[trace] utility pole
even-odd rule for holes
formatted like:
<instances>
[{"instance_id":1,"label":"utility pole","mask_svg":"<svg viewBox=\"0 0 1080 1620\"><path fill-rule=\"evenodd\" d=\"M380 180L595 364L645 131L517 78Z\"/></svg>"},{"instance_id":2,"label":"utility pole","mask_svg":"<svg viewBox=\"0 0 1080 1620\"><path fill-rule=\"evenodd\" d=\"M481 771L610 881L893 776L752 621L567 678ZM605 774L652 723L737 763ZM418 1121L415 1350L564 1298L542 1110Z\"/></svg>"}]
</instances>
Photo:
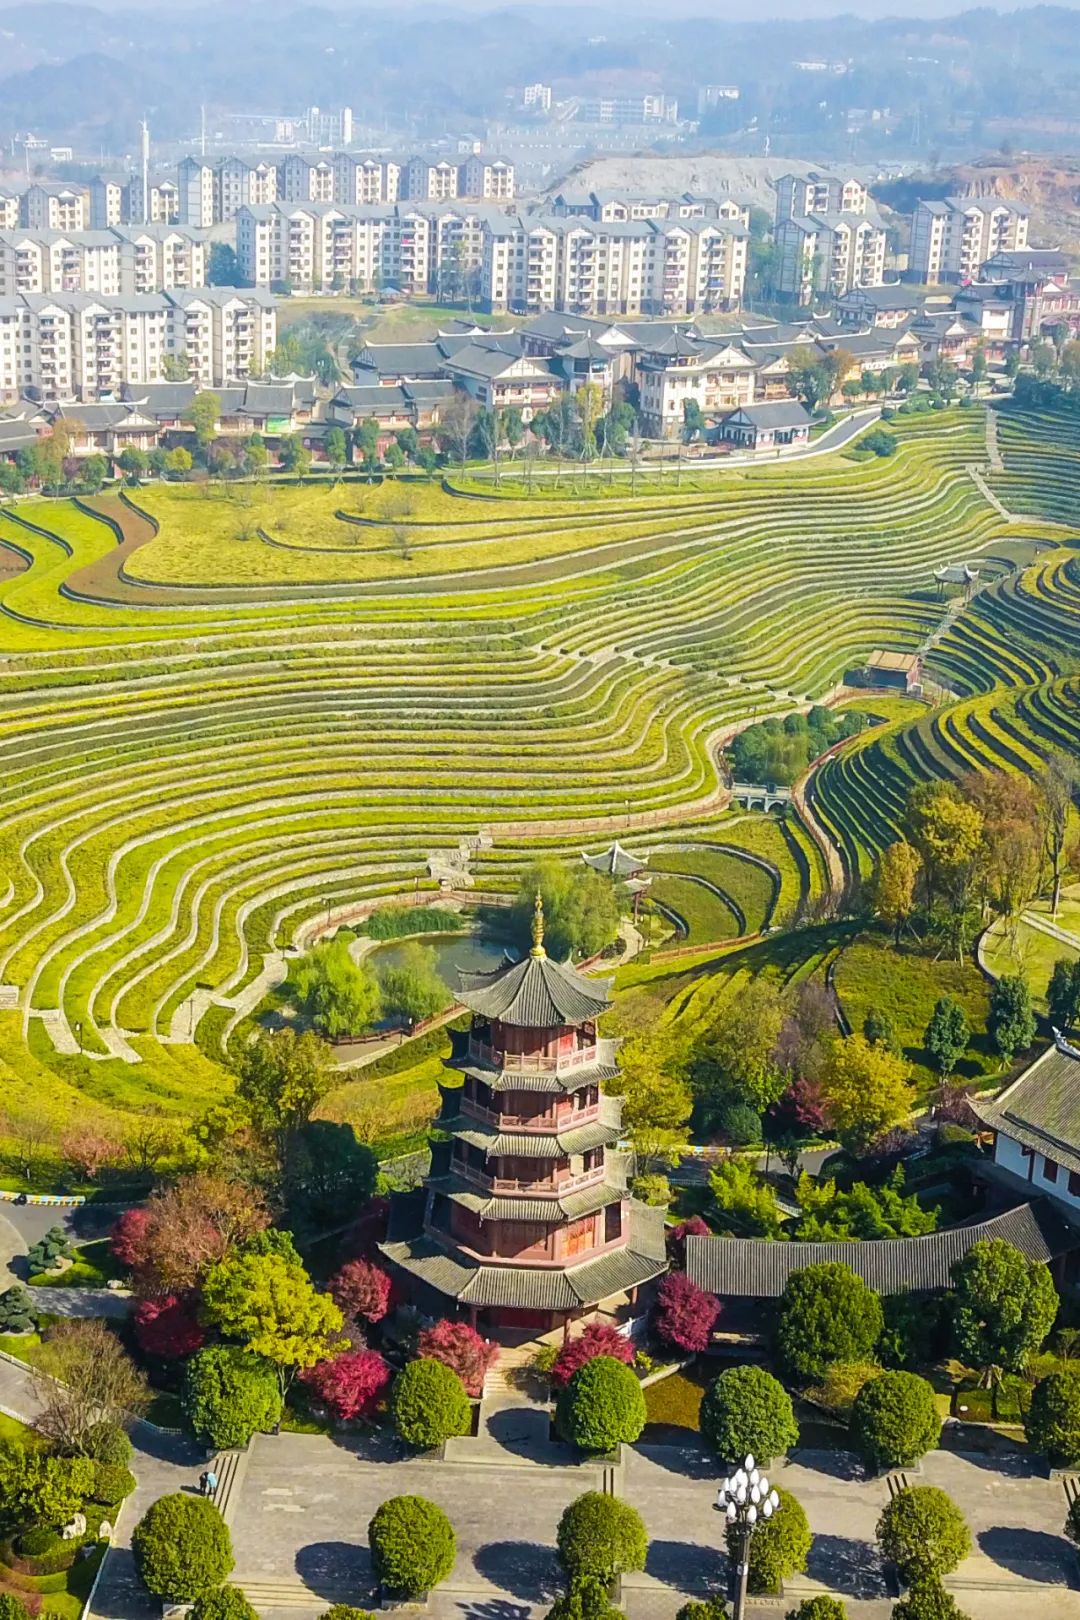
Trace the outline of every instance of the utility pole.
<instances>
[{"instance_id":1,"label":"utility pole","mask_svg":"<svg viewBox=\"0 0 1080 1620\"><path fill-rule=\"evenodd\" d=\"M149 179L150 167L150 139L148 121L144 118L141 124L142 197L142 222L145 227L150 221Z\"/></svg>"}]
</instances>

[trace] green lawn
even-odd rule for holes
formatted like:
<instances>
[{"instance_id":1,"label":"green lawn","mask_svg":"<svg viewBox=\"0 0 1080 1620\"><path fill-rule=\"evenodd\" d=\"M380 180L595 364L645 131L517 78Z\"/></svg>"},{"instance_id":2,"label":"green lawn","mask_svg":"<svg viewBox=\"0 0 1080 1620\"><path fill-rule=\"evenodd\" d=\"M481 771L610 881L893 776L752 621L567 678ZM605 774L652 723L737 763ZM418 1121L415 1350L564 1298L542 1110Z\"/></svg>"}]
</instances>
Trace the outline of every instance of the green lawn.
<instances>
[{"instance_id":1,"label":"green lawn","mask_svg":"<svg viewBox=\"0 0 1080 1620\"><path fill-rule=\"evenodd\" d=\"M717 1369L707 1372L703 1363L695 1362L688 1367L650 1385L644 1391L648 1424L657 1436L664 1438L677 1438L680 1432L686 1436L698 1433L701 1401L706 1387Z\"/></svg>"},{"instance_id":2,"label":"green lawn","mask_svg":"<svg viewBox=\"0 0 1080 1620\"><path fill-rule=\"evenodd\" d=\"M956 1078L980 1081L1000 1072L1000 1062L985 1033L989 1007L987 983L972 963L960 968L956 961L935 961L929 953L905 944L896 952L883 933L867 932L845 947L837 959L834 974L835 987L854 1030L860 1030L871 1011L889 1017L912 1068L913 1081L921 1094L941 1084L938 1074L929 1066L922 1039L937 999L947 994L962 1005L973 1033L972 1046L956 1068Z\"/></svg>"}]
</instances>

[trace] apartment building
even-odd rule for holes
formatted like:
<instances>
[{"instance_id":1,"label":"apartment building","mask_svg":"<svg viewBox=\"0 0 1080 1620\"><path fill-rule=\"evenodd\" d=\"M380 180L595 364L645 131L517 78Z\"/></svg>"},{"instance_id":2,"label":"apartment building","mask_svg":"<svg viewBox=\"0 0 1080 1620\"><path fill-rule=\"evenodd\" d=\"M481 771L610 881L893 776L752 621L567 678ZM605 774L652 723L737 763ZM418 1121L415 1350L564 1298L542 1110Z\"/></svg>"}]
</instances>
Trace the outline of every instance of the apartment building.
<instances>
[{"instance_id":1,"label":"apartment building","mask_svg":"<svg viewBox=\"0 0 1080 1620\"><path fill-rule=\"evenodd\" d=\"M1001 252L1027 248L1029 220L1026 210L999 199L979 199L951 197L940 200L921 201L913 212L908 274L911 280L927 284L975 280L983 263Z\"/></svg>"},{"instance_id":2,"label":"apartment building","mask_svg":"<svg viewBox=\"0 0 1080 1620\"><path fill-rule=\"evenodd\" d=\"M624 125L655 124L676 124L678 120L678 99L662 93L645 93L636 95L597 96L581 98L577 103L575 116L579 122Z\"/></svg>"},{"instance_id":3,"label":"apartment building","mask_svg":"<svg viewBox=\"0 0 1080 1620\"><path fill-rule=\"evenodd\" d=\"M51 230L69 232L86 230L90 224L89 189L61 184L39 182L28 186L21 196L19 224L31 230Z\"/></svg>"},{"instance_id":4,"label":"apartment building","mask_svg":"<svg viewBox=\"0 0 1080 1620\"><path fill-rule=\"evenodd\" d=\"M515 178L513 165L504 159L492 159L474 154L459 169L458 196L487 201L508 201L513 199L515 194Z\"/></svg>"},{"instance_id":5,"label":"apartment building","mask_svg":"<svg viewBox=\"0 0 1080 1620\"><path fill-rule=\"evenodd\" d=\"M585 217L601 223L621 222L648 219L672 219L707 218L727 220L749 227L749 206L732 198L716 199L687 192L675 197L654 195L639 196L619 190L601 190L584 194L560 193L554 198L549 212L560 217Z\"/></svg>"},{"instance_id":6,"label":"apartment building","mask_svg":"<svg viewBox=\"0 0 1080 1620\"><path fill-rule=\"evenodd\" d=\"M444 160L432 161L419 157L413 157L405 166L406 196L409 201L424 201L454 199L459 195L459 181L461 177L461 165Z\"/></svg>"},{"instance_id":7,"label":"apartment building","mask_svg":"<svg viewBox=\"0 0 1080 1620\"><path fill-rule=\"evenodd\" d=\"M179 196L178 219L181 224L207 229L215 223L215 196L214 169L211 164L192 157L186 157L179 162L177 173L177 183Z\"/></svg>"},{"instance_id":8,"label":"apartment building","mask_svg":"<svg viewBox=\"0 0 1080 1620\"><path fill-rule=\"evenodd\" d=\"M155 292L175 287L196 287L205 285L209 252L205 240L196 233L165 225L116 227L75 233L20 231L0 232L0 294L81 292L120 295Z\"/></svg>"},{"instance_id":9,"label":"apartment building","mask_svg":"<svg viewBox=\"0 0 1080 1620\"><path fill-rule=\"evenodd\" d=\"M867 187L853 176L837 176L812 172L807 176L783 175L774 183L777 195L776 216L777 225L786 219L839 214L866 214L869 201Z\"/></svg>"},{"instance_id":10,"label":"apartment building","mask_svg":"<svg viewBox=\"0 0 1080 1620\"><path fill-rule=\"evenodd\" d=\"M276 196L285 202L320 202L331 203L336 200L336 162L323 158L313 159L299 153L291 153L278 164ZM273 197L264 197L256 200L273 201Z\"/></svg>"},{"instance_id":11,"label":"apartment building","mask_svg":"<svg viewBox=\"0 0 1080 1620\"><path fill-rule=\"evenodd\" d=\"M817 296L838 296L854 288L879 286L884 281L887 235L881 223L866 215L849 213L785 218L778 223L775 234L776 255L775 288L778 297L803 306L812 303Z\"/></svg>"},{"instance_id":12,"label":"apartment building","mask_svg":"<svg viewBox=\"0 0 1080 1620\"><path fill-rule=\"evenodd\" d=\"M151 177L148 186L148 194L144 204L142 176L97 176L90 184L90 229L101 230L124 224L141 223L176 223L179 217L180 189L177 182L168 177Z\"/></svg>"},{"instance_id":13,"label":"apartment building","mask_svg":"<svg viewBox=\"0 0 1080 1620\"><path fill-rule=\"evenodd\" d=\"M15 191L0 189L0 230L15 230L19 227L21 194Z\"/></svg>"},{"instance_id":14,"label":"apartment building","mask_svg":"<svg viewBox=\"0 0 1080 1620\"><path fill-rule=\"evenodd\" d=\"M0 298L0 397L9 401L28 393L37 398L92 401L116 394L122 387L163 381L166 357L184 357L199 388L214 387L266 371L276 340L276 314L273 300L263 293L224 288L123 295L78 292L21 294L13 298Z\"/></svg>"},{"instance_id":15,"label":"apartment building","mask_svg":"<svg viewBox=\"0 0 1080 1620\"><path fill-rule=\"evenodd\" d=\"M214 166L214 222L229 223L234 220L241 207L272 203L278 195L278 170L275 165L263 162L253 165L238 157L228 157Z\"/></svg>"},{"instance_id":16,"label":"apartment building","mask_svg":"<svg viewBox=\"0 0 1080 1620\"><path fill-rule=\"evenodd\" d=\"M395 162L341 152L333 156L334 178L334 190L333 201L348 206L357 206L396 202L403 193L402 166Z\"/></svg>"},{"instance_id":17,"label":"apartment building","mask_svg":"<svg viewBox=\"0 0 1080 1620\"><path fill-rule=\"evenodd\" d=\"M675 329L641 352L636 361L635 376L638 383L643 432L655 437L674 437L682 429L686 402L693 401L708 415L751 404L755 397L756 363L738 343L722 339L708 339Z\"/></svg>"}]
</instances>

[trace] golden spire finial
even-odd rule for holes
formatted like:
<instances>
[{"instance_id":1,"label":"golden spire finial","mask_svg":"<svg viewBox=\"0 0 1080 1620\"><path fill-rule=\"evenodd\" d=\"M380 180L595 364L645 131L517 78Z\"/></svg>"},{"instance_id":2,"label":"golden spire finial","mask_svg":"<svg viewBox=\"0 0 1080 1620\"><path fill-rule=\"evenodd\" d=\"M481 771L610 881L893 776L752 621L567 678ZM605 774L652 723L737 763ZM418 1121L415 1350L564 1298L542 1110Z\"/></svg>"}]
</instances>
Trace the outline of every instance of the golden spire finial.
<instances>
[{"instance_id":1,"label":"golden spire finial","mask_svg":"<svg viewBox=\"0 0 1080 1620\"><path fill-rule=\"evenodd\" d=\"M529 955L535 958L546 958L546 952L543 944L544 926L544 920L542 896L539 889L535 893L534 912L532 922L532 934L533 944Z\"/></svg>"}]
</instances>

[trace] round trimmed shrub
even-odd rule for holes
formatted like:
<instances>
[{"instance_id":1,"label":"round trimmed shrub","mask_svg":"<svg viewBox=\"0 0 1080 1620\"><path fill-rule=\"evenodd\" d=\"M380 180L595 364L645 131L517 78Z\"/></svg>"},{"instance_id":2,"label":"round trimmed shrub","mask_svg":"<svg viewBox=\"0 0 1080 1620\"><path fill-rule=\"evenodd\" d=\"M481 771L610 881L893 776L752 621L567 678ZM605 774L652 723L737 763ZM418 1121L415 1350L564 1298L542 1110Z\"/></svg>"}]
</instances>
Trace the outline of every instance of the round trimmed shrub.
<instances>
[{"instance_id":1,"label":"round trimmed shrub","mask_svg":"<svg viewBox=\"0 0 1080 1620\"><path fill-rule=\"evenodd\" d=\"M590 1579L608 1588L621 1573L644 1569L648 1550L648 1539L643 1520L635 1508L617 1498L591 1490L568 1505L561 1516L557 1531L557 1552L559 1560L572 1586Z\"/></svg>"},{"instance_id":2,"label":"round trimmed shrub","mask_svg":"<svg viewBox=\"0 0 1080 1620\"><path fill-rule=\"evenodd\" d=\"M905 1583L913 1585L933 1576L939 1578L955 1569L971 1550L971 1537L964 1515L945 1492L933 1486L914 1486L900 1490L882 1512L877 1525L877 1538L882 1555L894 1564Z\"/></svg>"},{"instance_id":3,"label":"round trimmed shrub","mask_svg":"<svg viewBox=\"0 0 1080 1620\"><path fill-rule=\"evenodd\" d=\"M396 1432L406 1444L418 1450L430 1450L442 1444L449 1438L468 1434L471 1429L471 1407L460 1377L441 1361L423 1358L408 1364L395 1378L390 1397L390 1412Z\"/></svg>"},{"instance_id":4,"label":"round trimmed shrub","mask_svg":"<svg viewBox=\"0 0 1080 1620\"><path fill-rule=\"evenodd\" d=\"M777 1593L786 1577L805 1570L812 1539L806 1514L798 1500L784 1488L776 1487L780 1504L769 1519L758 1522L750 1539L748 1589L755 1594ZM726 1536L729 1559L735 1560L739 1552L732 1528L727 1527Z\"/></svg>"},{"instance_id":5,"label":"round trimmed shrub","mask_svg":"<svg viewBox=\"0 0 1080 1620\"><path fill-rule=\"evenodd\" d=\"M456 1558L456 1540L453 1528L445 1513L435 1504L419 1496L404 1495L389 1499L377 1509L368 1526L368 1537L374 1573L381 1585L390 1593L407 1597L418 1597L432 1589L451 1572Z\"/></svg>"},{"instance_id":6,"label":"round trimmed shrub","mask_svg":"<svg viewBox=\"0 0 1080 1620\"><path fill-rule=\"evenodd\" d=\"M134 1491L137 1483L134 1475L128 1468L112 1464L95 1462L91 1500L97 1503L112 1506L117 1505Z\"/></svg>"},{"instance_id":7,"label":"round trimmed shrub","mask_svg":"<svg viewBox=\"0 0 1080 1620\"><path fill-rule=\"evenodd\" d=\"M938 1578L932 1577L921 1581L912 1587L904 1598L895 1605L892 1611L892 1620L971 1620L966 1612L961 1610Z\"/></svg>"},{"instance_id":8,"label":"round trimmed shrub","mask_svg":"<svg viewBox=\"0 0 1080 1620\"><path fill-rule=\"evenodd\" d=\"M129 1436L117 1423L102 1421L93 1425L87 1432L84 1443L87 1454L96 1462L129 1469L133 1458L133 1448Z\"/></svg>"},{"instance_id":9,"label":"round trimmed shrub","mask_svg":"<svg viewBox=\"0 0 1080 1620\"><path fill-rule=\"evenodd\" d=\"M884 1326L880 1298L847 1265L837 1262L826 1262L799 1269L790 1275L781 1297L777 1329L777 1349L790 1374L804 1383L820 1379L834 1362L854 1362L870 1360Z\"/></svg>"},{"instance_id":10,"label":"round trimmed shrub","mask_svg":"<svg viewBox=\"0 0 1080 1620\"><path fill-rule=\"evenodd\" d=\"M704 1440L722 1461L739 1464L749 1452L759 1464L768 1464L798 1443L799 1433L790 1396L776 1378L761 1367L742 1365L722 1371L707 1388L701 1404L700 1427Z\"/></svg>"},{"instance_id":11,"label":"round trimmed shrub","mask_svg":"<svg viewBox=\"0 0 1080 1620\"><path fill-rule=\"evenodd\" d=\"M640 1383L632 1369L614 1358L603 1355L591 1359L578 1369L559 1396L556 1413L556 1426L561 1437L584 1451L605 1452L622 1443L631 1443L639 1437L646 1421L646 1405Z\"/></svg>"},{"instance_id":12,"label":"round trimmed shrub","mask_svg":"<svg viewBox=\"0 0 1080 1620\"><path fill-rule=\"evenodd\" d=\"M587 1579L577 1585L574 1590L557 1598L548 1612L544 1620L626 1620L623 1612L612 1606L607 1588L600 1582Z\"/></svg>"},{"instance_id":13,"label":"round trimmed shrub","mask_svg":"<svg viewBox=\"0 0 1080 1620\"><path fill-rule=\"evenodd\" d=\"M1074 1467L1080 1459L1080 1366L1068 1366L1061 1371L1052 1373L1039 1381L1033 1390L1029 1409L1025 1417L1025 1432L1029 1445L1053 1466Z\"/></svg>"},{"instance_id":14,"label":"round trimmed shrub","mask_svg":"<svg viewBox=\"0 0 1080 1620\"><path fill-rule=\"evenodd\" d=\"M158 1499L150 1507L132 1532L132 1549L137 1571L147 1590L155 1597L172 1602L188 1602L222 1585L234 1565L230 1534L219 1511L209 1500L177 1492Z\"/></svg>"},{"instance_id":15,"label":"round trimmed shrub","mask_svg":"<svg viewBox=\"0 0 1080 1620\"><path fill-rule=\"evenodd\" d=\"M820 1594L814 1597L805 1599L793 1610L789 1611L786 1620L847 1620L847 1612L844 1603L839 1599L827 1594Z\"/></svg>"},{"instance_id":16,"label":"round trimmed shrub","mask_svg":"<svg viewBox=\"0 0 1080 1620\"><path fill-rule=\"evenodd\" d=\"M940 1442L941 1420L936 1407L932 1385L916 1374L903 1371L886 1371L867 1381L855 1396L851 1416L851 1428L858 1450L868 1465L877 1469L912 1466Z\"/></svg>"},{"instance_id":17,"label":"round trimmed shrub","mask_svg":"<svg viewBox=\"0 0 1080 1620\"><path fill-rule=\"evenodd\" d=\"M66 1546L56 1529L49 1526L37 1525L21 1530L15 1540L16 1551L21 1555L34 1558L44 1557L55 1551L62 1549Z\"/></svg>"},{"instance_id":18,"label":"round trimmed shrub","mask_svg":"<svg viewBox=\"0 0 1080 1620\"><path fill-rule=\"evenodd\" d=\"M259 1620L257 1613L239 1588L229 1585L223 1585L215 1590L202 1594L195 1602L192 1608L190 1620Z\"/></svg>"},{"instance_id":19,"label":"round trimmed shrub","mask_svg":"<svg viewBox=\"0 0 1080 1620\"><path fill-rule=\"evenodd\" d=\"M677 1612L675 1620L729 1620L729 1612L726 1602L722 1596L716 1594L704 1600L692 1600L682 1605Z\"/></svg>"},{"instance_id":20,"label":"round trimmed shrub","mask_svg":"<svg viewBox=\"0 0 1080 1620\"><path fill-rule=\"evenodd\" d=\"M186 1364L182 1401L194 1437L203 1445L219 1450L245 1447L255 1432L270 1432L281 1419L282 1397L277 1375L271 1363L238 1347L217 1345L196 1352Z\"/></svg>"},{"instance_id":21,"label":"round trimmed shrub","mask_svg":"<svg viewBox=\"0 0 1080 1620\"><path fill-rule=\"evenodd\" d=\"M376 1620L375 1616L369 1611L363 1611L350 1605L340 1604L334 1604L320 1615L317 1620Z\"/></svg>"}]
</instances>

